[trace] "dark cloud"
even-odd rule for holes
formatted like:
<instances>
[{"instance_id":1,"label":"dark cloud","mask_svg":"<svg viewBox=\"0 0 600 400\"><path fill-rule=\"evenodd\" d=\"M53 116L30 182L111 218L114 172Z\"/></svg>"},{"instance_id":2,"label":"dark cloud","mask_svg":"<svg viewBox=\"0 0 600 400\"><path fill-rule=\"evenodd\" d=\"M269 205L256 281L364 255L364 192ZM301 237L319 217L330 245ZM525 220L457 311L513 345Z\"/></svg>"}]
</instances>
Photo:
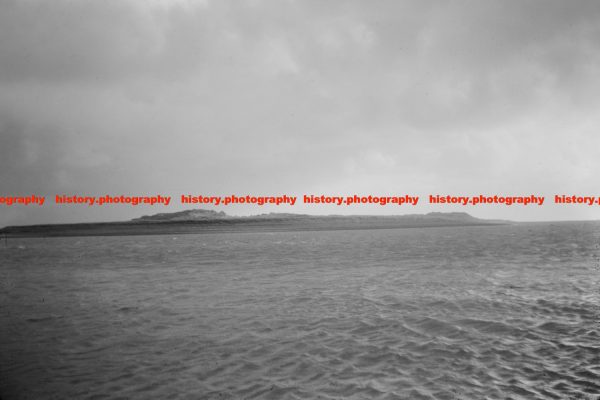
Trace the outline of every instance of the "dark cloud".
<instances>
[{"instance_id":1,"label":"dark cloud","mask_svg":"<svg viewBox=\"0 0 600 400\"><path fill-rule=\"evenodd\" d=\"M317 1L136 1L9 0L0 2L0 177L3 192L220 192L336 191L341 192L516 191L572 191L593 194L599 162L596 155L600 80L600 3L593 1L383 1L373 4L362 1L327 2ZM528 216L513 209L485 209L486 216L534 219L590 217L590 211L555 210L549 207ZM135 216L135 209L47 213L43 219L72 220ZM35 222L41 217L8 211L0 214L0 221ZM235 209L246 214L258 210Z\"/></svg>"}]
</instances>

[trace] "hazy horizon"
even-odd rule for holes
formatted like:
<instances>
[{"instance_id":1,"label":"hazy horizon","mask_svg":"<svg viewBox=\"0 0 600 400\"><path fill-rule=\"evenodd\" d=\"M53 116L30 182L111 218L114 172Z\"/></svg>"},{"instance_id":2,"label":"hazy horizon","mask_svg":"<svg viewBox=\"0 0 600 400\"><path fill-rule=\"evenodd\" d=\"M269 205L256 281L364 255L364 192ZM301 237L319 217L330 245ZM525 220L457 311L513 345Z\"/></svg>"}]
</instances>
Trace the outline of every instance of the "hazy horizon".
<instances>
[{"instance_id":1,"label":"hazy horizon","mask_svg":"<svg viewBox=\"0 0 600 400\"><path fill-rule=\"evenodd\" d=\"M202 210L220 212L224 212L228 217L239 218L259 216L265 214L286 214L299 215L311 217L401 217L413 215L426 215L432 213L450 214L453 213L463 213L478 219L493 221L495 220L518 223L549 223L572 222L598 222L600 219L567 219L545 220L520 220L500 218L485 218L471 212L465 211L432 211L420 213L378 214L350 213L319 213L280 212L276 211L260 213L237 214L233 214L221 209L193 208L187 208L176 211L169 211L153 213L140 214L127 219L113 219L95 220L77 221L41 223L36 222L17 224L0 225L0 230L8 227L19 226L54 225L68 224L97 223L113 223L128 222L132 220L147 216L152 216L156 214L170 214L183 211Z\"/></svg>"}]
</instances>

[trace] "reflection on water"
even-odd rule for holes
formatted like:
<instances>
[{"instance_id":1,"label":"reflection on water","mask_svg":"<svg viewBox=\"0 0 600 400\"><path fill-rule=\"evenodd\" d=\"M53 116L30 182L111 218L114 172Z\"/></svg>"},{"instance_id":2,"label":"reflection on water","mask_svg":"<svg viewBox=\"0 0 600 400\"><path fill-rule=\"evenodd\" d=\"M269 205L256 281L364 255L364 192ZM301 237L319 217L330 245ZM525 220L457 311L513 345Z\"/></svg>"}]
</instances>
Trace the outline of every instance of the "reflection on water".
<instances>
[{"instance_id":1,"label":"reflection on water","mask_svg":"<svg viewBox=\"0 0 600 400\"><path fill-rule=\"evenodd\" d=\"M0 247L0 396L4 399L128 398L301 399L553 399L595 399L600 392L600 307L599 224L561 223L494 227L193 235L179 236L71 238L13 240Z\"/></svg>"}]
</instances>

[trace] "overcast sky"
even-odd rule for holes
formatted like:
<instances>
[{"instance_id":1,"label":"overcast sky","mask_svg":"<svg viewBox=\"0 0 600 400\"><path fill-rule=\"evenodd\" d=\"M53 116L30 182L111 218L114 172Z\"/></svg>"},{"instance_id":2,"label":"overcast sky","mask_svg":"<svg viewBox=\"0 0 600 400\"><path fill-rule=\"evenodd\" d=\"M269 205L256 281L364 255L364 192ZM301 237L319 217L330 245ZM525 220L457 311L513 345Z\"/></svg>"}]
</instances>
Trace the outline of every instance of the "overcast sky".
<instances>
[{"instance_id":1,"label":"overcast sky","mask_svg":"<svg viewBox=\"0 0 600 400\"><path fill-rule=\"evenodd\" d=\"M596 1L533 0L513 1L304 1L52 0L0 0L0 195L55 194L323 194L466 194L541 195L567 194L600 195L600 3ZM432 211L465 211L479 217L540 220L600 218L600 206L552 206L550 197L544 206L416 207L370 207L216 208L232 214L254 214L268 211L353 214L400 214ZM1 207L0 224L117 220L183 208L176 203L171 208L95 207Z\"/></svg>"}]
</instances>

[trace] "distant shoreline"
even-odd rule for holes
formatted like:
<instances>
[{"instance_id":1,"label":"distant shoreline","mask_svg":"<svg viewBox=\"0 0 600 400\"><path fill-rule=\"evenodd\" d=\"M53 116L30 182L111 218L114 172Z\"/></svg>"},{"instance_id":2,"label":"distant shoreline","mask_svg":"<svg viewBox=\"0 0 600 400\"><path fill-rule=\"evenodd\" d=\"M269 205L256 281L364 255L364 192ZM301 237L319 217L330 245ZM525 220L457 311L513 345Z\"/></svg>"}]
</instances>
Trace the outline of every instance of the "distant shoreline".
<instances>
[{"instance_id":1,"label":"distant shoreline","mask_svg":"<svg viewBox=\"0 0 600 400\"><path fill-rule=\"evenodd\" d=\"M11 226L0 229L0 237L17 238L92 236L121 236L144 235L253 232L333 231L342 230L432 228L446 227L491 226L511 224L511 221L481 220L464 213L433 213L424 215L386 216L318 216L296 215L268 215L249 217L237 217L211 218L200 220L166 220L162 213L159 220L154 220L150 217L130 221L116 222L35 225L25 226Z\"/></svg>"}]
</instances>

